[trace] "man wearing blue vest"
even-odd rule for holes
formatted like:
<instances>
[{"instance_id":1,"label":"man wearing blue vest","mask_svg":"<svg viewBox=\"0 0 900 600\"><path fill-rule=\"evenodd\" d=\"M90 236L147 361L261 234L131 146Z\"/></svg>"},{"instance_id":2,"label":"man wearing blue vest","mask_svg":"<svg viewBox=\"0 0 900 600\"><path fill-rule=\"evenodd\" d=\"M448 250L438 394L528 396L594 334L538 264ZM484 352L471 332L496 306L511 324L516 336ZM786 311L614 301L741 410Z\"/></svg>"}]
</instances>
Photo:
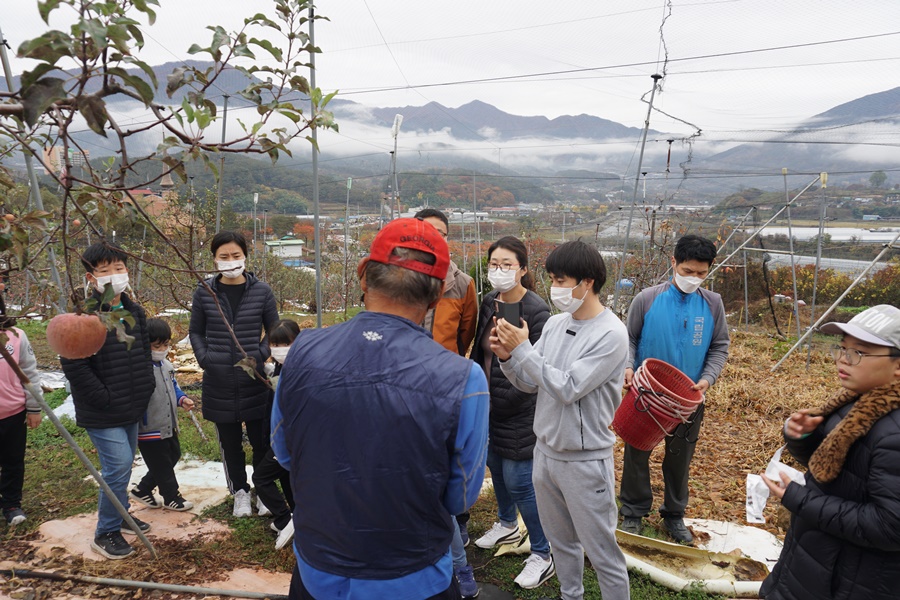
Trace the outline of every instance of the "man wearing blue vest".
<instances>
[{"instance_id":1,"label":"man wearing blue vest","mask_svg":"<svg viewBox=\"0 0 900 600\"><path fill-rule=\"evenodd\" d=\"M676 244L672 260L674 273L673 280L643 290L635 298L629 310L626 324L629 335L629 359L625 374L625 389L630 388L635 369L647 358L659 359L678 368L695 382L693 389L704 392L714 384L726 362L730 342L721 295L699 287L706 277L717 254L716 247L710 240L694 235L684 235ZM693 538L683 519L689 496L689 470L704 413L705 402L690 416L688 424L678 426L671 436L666 437L662 470L665 487L663 504L659 509L665 528L677 542L691 543ZM636 449L626 443L619 499L623 518L620 529L640 535L643 524L642 519L649 514L653 499L650 479L649 460L651 452Z\"/></svg>"},{"instance_id":2,"label":"man wearing blue vest","mask_svg":"<svg viewBox=\"0 0 900 600\"><path fill-rule=\"evenodd\" d=\"M467 510L479 496L485 469L489 397L483 369L434 342L429 333L418 325L439 299L450 260L447 244L436 228L420 219L396 219L382 229L372 243L370 256L357 267L367 311L331 328L301 331L285 360L274 403L272 445L279 462L290 471L296 507L294 549L296 559L289 599L408 600L461 598L452 568L450 548L455 515Z\"/></svg>"}]
</instances>

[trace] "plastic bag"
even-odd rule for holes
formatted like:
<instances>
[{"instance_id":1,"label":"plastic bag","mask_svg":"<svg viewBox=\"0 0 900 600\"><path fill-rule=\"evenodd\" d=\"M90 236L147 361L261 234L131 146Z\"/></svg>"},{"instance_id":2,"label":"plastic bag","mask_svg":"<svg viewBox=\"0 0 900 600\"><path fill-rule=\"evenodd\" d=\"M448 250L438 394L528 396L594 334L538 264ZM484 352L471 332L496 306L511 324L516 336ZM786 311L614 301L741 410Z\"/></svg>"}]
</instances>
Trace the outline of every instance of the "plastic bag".
<instances>
[{"instance_id":1,"label":"plastic bag","mask_svg":"<svg viewBox=\"0 0 900 600\"><path fill-rule=\"evenodd\" d=\"M746 518L748 523L765 523L763 513L770 491L760 475L748 473L746 483ZM781 457L786 446L782 446L775 453L768 463L765 473L766 477L775 482L781 482L780 472L786 473L792 481L805 486L805 478L803 473L781 462Z\"/></svg>"}]
</instances>

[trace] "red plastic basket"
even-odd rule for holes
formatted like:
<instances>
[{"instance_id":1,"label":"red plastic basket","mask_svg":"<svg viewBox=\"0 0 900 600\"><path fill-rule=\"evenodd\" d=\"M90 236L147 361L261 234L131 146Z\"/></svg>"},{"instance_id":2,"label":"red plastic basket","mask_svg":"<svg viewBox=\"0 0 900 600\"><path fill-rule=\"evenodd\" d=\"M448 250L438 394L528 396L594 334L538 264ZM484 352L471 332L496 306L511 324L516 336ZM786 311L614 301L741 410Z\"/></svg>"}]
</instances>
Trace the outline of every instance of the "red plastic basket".
<instances>
[{"instance_id":1,"label":"red plastic basket","mask_svg":"<svg viewBox=\"0 0 900 600\"><path fill-rule=\"evenodd\" d=\"M654 406L657 399L653 395L663 398L682 407L686 413L691 414L704 400L702 392L692 389L694 382L677 368L663 361L651 358L644 361L635 376L634 382L616 412L612 425L613 430L625 441L636 449L648 451L654 448L680 424L684 422L682 418L661 411ZM638 380L645 382L645 386L639 385Z\"/></svg>"}]
</instances>

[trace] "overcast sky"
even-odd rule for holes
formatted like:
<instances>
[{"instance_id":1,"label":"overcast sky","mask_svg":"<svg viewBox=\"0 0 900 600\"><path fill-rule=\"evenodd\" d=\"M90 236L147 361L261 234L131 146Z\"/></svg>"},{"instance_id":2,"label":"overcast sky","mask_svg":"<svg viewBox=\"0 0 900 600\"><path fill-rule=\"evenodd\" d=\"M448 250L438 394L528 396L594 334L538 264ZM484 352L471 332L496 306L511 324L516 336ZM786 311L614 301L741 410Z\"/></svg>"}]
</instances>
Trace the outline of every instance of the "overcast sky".
<instances>
[{"instance_id":1,"label":"overcast sky","mask_svg":"<svg viewBox=\"0 0 900 600\"><path fill-rule=\"evenodd\" d=\"M900 0L671 0L569 0L552 3L529 0L342 0L320 2L317 11L331 20L317 22L314 39L324 52L317 56L317 85L326 91L339 89L342 97L371 106L422 105L432 100L453 108L477 98L512 114L554 116L586 113L641 128L648 107L639 100L651 87L651 73L667 73L654 105L672 117L654 112L651 128L688 135L695 124L708 139L750 138L771 135L768 130L793 125L810 116L862 96L900 86ZM140 58L152 64L190 58L186 51L193 42L208 42L207 23L235 29L244 17L272 6L263 0L161 0L157 23L146 30L146 45ZM35 0L1 0L0 24L14 51L23 40L38 35L45 26L39 18ZM22 61L12 59L15 74L29 67ZM670 62L664 66L665 51L660 38L661 27ZM63 20L55 18L50 25L61 27Z\"/></svg>"}]
</instances>

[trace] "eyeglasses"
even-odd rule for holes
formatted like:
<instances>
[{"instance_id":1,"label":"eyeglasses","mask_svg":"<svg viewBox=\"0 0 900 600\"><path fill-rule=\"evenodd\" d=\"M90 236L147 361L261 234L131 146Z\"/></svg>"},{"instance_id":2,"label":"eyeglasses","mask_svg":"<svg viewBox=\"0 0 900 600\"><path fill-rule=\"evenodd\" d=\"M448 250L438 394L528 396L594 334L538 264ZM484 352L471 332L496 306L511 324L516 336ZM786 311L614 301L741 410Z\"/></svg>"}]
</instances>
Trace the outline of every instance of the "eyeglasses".
<instances>
[{"instance_id":1,"label":"eyeglasses","mask_svg":"<svg viewBox=\"0 0 900 600\"><path fill-rule=\"evenodd\" d=\"M518 265L510 265L502 264L504 265L493 264L489 264L488 270L492 272L496 272L499 268L500 271L505 273L511 270L517 270L521 267Z\"/></svg>"},{"instance_id":2,"label":"eyeglasses","mask_svg":"<svg viewBox=\"0 0 900 600\"><path fill-rule=\"evenodd\" d=\"M830 353L836 362L843 356L848 364L855 366L859 364L863 358L870 357L888 357L895 358L900 357L900 354L893 352L886 354L870 354L861 352L857 350L843 347L836 344L831 347Z\"/></svg>"}]
</instances>

